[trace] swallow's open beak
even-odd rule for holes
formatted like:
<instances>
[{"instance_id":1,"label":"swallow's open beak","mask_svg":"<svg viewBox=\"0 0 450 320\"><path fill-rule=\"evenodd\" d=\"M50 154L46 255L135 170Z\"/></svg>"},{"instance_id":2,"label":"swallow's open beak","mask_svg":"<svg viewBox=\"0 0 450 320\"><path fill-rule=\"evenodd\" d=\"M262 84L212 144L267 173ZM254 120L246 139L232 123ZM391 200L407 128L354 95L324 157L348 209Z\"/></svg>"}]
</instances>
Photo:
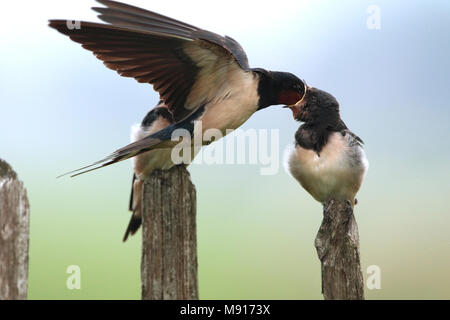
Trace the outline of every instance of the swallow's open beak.
<instances>
[{"instance_id":1,"label":"swallow's open beak","mask_svg":"<svg viewBox=\"0 0 450 320\"><path fill-rule=\"evenodd\" d=\"M300 108L304 104L306 96L307 90L311 88L307 86L305 81L303 81L305 85L305 89L302 98L294 104L292 105L287 105L282 108L289 108L291 109L296 108Z\"/></svg>"},{"instance_id":2,"label":"swallow's open beak","mask_svg":"<svg viewBox=\"0 0 450 320\"><path fill-rule=\"evenodd\" d=\"M302 106L305 101L306 94L306 90L305 92L300 100L296 103L292 105L288 105L283 107L286 108L290 108L290 109L294 108L298 108Z\"/></svg>"}]
</instances>

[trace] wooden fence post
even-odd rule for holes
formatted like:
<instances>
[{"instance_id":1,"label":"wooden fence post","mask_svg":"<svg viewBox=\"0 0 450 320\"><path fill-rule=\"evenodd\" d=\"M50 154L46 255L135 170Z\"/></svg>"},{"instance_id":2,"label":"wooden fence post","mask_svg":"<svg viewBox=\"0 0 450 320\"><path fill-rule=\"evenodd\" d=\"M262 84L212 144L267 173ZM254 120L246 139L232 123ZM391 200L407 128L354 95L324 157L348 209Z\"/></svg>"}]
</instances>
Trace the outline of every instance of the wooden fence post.
<instances>
[{"instance_id":1,"label":"wooden fence post","mask_svg":"<svg viewBox=\"0 0 450 320\"><path fill-rule=\"evenodd\" d=\"M26 191L22 182L18 179L17 175L6 162L0 159L0 300L27 299L28 273L29 226L29 204Z\"/></svg>"},{"instance_id":2,"label":"wooden fence post","mask_svg":"<svg viewBox=\"0 0 450 320\"><path fill-rule=\"evenodd\" d=\"M315 245L321 263L322 279L322 292L326 300L364 300L364 286L360 263L359 240L358 228L353 213L353 209L349 201L340 201L330 200L324 207L324 215L323 220L315 241Z\"/></svg>"},{"instance_id":3,"label":"wooden fence post","mask_svg":"<svg viewBox=\"0 0 450 320\"><path fill-rule=\"evenodd\" d=\"M196 190L190 179L190 174L184 166L177 166L168 171L155 171L144 183L142 209L142 256L141 267L142 299L151 300L198 300L197 257L196 212Z\"/></svg>"}]
</instances>

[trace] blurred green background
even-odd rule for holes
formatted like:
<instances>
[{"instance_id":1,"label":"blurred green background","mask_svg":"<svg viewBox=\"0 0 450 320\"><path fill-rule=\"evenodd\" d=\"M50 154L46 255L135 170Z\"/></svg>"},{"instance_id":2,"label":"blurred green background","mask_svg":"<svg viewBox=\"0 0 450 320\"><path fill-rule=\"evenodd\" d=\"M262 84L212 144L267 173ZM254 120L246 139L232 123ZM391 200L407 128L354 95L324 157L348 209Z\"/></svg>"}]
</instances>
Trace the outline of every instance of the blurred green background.
<instances>
[{"instance_id":1,"label":"blurred green background","mask_svg":"<svg viewBox=\"0 0 450 320\"><path fill-rule=\"evenodd\" d=\"M360 193L355 213L359 225L363 271L371 264L381 267L381 290L365 290L368 299L450 299L450 211L447 204L450 193L449 147L450 7L448 1L230 1L226 3L210 1L135 1L128 2L237 39L246 50L252 66L293 72L311 85L333 93L341 103L342 117L350 128L365 140L370 169ZM54 179L59 174L91 162L128 143L130 126L139 121L158 99L151 87L119 76L106 68L91 54L46 26L48 18L63 18L96 21L95 15L89 8L98 4L93 1L8 2L0 14L0 156L12 165L26 185L31 203L31 224L29 290L29 299L140 299L140 233L123 245L121 240L129 218L127 207L131 181L131 164L127 162L74 179ZM281 168L276 176L261 176L259 165L191 165L190 171L198 193L198 242L200 299L320 299L320 264L313 245L321 220L321 207ZM257 128L280 129L281 148L292 144L297 126L289 111L273 107L257 114L244 125L243 129ZM68 265L79 265L81 269L81 290L67 290ZM375 3L381 9L381 30L367 29L367 8Z\"/></svg>"}]
</instances>

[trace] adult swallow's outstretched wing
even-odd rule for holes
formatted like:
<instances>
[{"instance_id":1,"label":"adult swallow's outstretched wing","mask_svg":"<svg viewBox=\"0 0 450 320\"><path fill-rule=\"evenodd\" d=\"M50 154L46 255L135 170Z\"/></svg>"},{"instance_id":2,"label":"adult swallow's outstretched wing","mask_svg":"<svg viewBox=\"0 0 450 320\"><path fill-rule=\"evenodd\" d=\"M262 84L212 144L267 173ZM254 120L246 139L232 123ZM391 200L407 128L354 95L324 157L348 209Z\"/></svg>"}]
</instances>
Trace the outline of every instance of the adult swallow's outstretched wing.
<instances>
[{"instance_id":1,"label":"adult swallow's outstretched wing","mask_svg":"<svg viewBox=\"0 0 450 320\"><path fill-rule=\"evenodd\" d=\"M105 0L97 1L107 6L100 8L95 7L92 9L100 13L99 18L111 24L105 24L86 22L80 22L79 28L75 28L65 20L50 20L49 26L68 36L74 41L81 43L82 47L93 52L107 67L116 71L122 76L135 78L138 82L152 84L155 90L159 92L162 98L173 114L176 123L186 118L204 103L218 95L231 65L237 65L244 71L249 71L248 58L239 43L227 36L223 37L219 35L153 12L118 2Z\"/></svg>"}]
</instances>

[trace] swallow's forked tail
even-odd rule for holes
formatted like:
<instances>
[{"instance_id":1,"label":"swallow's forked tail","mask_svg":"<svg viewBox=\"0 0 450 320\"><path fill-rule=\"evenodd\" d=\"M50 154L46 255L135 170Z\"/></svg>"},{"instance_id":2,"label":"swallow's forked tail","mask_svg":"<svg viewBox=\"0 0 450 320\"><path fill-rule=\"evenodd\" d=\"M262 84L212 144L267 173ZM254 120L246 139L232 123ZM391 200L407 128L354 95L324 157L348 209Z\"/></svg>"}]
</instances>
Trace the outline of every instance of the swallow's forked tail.
<instances>
[{"instance_id":1,"label":"swallow's forked tail","mask_svg":"<svg viewBox=\"0 0 450 320\"><path fill-rule=\"evenodd\" d=\"M166 147L167 142L171 142L171 140L163 139L166 136L164 131L170 127L162 130L145 138L138 141L132 143L122 148L117 150L107 157L101 160L84 167L65 173L57 177L58 178L68 175L72 175L70 176L73 177L89 172L108 166L113 164L133 157L147 151L154 149Z\"/></svg>"}]
</instances>

